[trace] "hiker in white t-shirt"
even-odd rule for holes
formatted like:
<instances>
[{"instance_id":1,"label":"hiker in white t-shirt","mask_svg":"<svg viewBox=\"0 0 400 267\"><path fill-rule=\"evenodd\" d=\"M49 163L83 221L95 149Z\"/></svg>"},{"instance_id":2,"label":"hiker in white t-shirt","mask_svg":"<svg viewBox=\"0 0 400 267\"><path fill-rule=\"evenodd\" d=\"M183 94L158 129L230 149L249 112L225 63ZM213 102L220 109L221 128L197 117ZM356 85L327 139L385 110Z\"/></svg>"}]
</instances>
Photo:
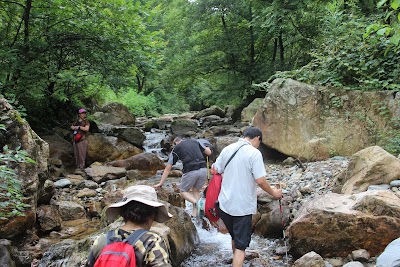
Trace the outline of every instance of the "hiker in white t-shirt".
<instances>
[{"instance_id":1,"label":"hiker in white t-shirt","mask_svg":"<svg viewBox=\"0 0 400 267\"><path fill-rule=\"evenodd\" d=\"M223 174L221 190L218 198L219 204L219 215L225 224L232 238L233 259L232 263L234 267L242 266L245 258L245 249L250 245L252 230L252 215L257 213L257 200L256 187L258 185L266 192L276 199L282 198L282 190L271 188L266 178L266 172L261 152L257 149L262 141L262 134L261 130L255 127L250 127L245 131L242 139L224 148L217 159L213 166L216 172ZM226 166L227 162L236 151L238 152L232 158L230 163Z\"/></svg>"}]
</instances>

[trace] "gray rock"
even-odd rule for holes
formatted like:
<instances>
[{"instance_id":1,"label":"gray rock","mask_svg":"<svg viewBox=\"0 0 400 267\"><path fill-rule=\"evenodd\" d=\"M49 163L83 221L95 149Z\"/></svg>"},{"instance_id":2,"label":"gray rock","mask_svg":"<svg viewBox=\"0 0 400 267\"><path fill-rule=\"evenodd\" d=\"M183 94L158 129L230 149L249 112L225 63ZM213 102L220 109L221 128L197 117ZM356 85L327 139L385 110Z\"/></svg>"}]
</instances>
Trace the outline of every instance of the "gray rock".
<instances>
[{"instance_id":1,"label":"gray rock","mask_svg":"<svg viewBox=\"0 0 400 267\"><path fill-rule=\"evenodd\" d=\"M372 185L368 186L368 190L366 191L381 190L388 190L390 189L390 185L386 184L381 184L383 185Z\"/></svg>"},{"instance_id":2,"label":"gray rock","mask_svg":"<svg viewBox=\"0 0 400 267\"><path fill-rule=\"evenodd\" d=\"M65 188L70 186L71 185L72 185L71 181L68 179L64 178L59 180L55 182L54 183L54 187L57 188Z\"/></svg>"},{"instance_id":3,"label":"gray rock","mask_svg":"<svg viewBox=\"0 0 400 267\"><path fill-rule=\"evenodd\" d=\"M302 256L302 257L295 261L294 265L292 266L299 267L325 267L325 263L323 259L320 255L313 251Z\"/></svg>"},{"instance_id":4,"label":"gray rock","mask_svg":"<svg viewBox=\"0 0 400 267\"><path fill-rule=\"evenodd\" d=\"M393 187L400 187L400 180L394 180L390 182L390 186Z\"/></svg>"},{"instance_id":5,"label":"gray rock","mask_svg":"<svg viewBox=\"0 0 400 267\"><path fill-rule=\"evenodd\" d=\"M377 259L376 264L377 267L400 267L400 252L399 254L400 248L400 238L397 238L388 245L383 252Z\"/></svg>"},{"instance_id":6,"label":"gray rock","mask_svg":"<svg viewBox=\"0 0 400 267\"><path fill-rule=\"evenodd\" d=\"M90 180L83 180L78 186L79 189L87 188L92 189L97 189L99 187L98 183L95 182Z\"/></svg>"},{"instance_id":7,"label":"gray rock","mask_svg":"<svg viewBox=\"0 0 400 267\"><path fill-rule=\"evenodd\" d=\"M349 262L342 266L345 267L364 267L364 266L361 262L357 261L351 261L353 262Z\"/></svg>"},{"instance_id":8,"label":"gray rock","mask_svg":"<svg viewBox=\"0 0 400 267\"><path fill-rule=\"evenodd\" d=\"M352 257L354 261L358 261L365 262L369 260L370 259L370 255L368 251L364 249L357 249L359 250L352 251Z\"/></svg>"}]
</instances>

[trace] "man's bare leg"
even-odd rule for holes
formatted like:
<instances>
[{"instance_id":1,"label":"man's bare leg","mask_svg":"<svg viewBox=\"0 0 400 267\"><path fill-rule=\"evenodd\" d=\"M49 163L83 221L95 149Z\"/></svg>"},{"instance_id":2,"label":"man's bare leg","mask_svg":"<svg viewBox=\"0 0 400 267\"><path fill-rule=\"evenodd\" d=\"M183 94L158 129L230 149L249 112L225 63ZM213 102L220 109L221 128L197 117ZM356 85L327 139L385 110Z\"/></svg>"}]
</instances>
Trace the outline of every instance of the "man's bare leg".
<instances>
[{"instance_id":1,"label":"man's bare leg","mask_svg":"<svg viewBox=\"0 0 400 267\"><path fill-rule=\"evenodd\" d=\"M192 203L193 204L192 215L193 217L197 216L197 207L195 205L197 202L199 198L197 200L195 197L192 193L188 192L180 192L181 196L186 200ZM199 191L198 194L199 196Z\"/></svg>"},{"instance_id":2,"label":"man's bare leg","mask_svg":"<svg viewBox=\"0 0 400 267\"><path fill-rule=\"evenodd\" d=\"M242 267L244 262L245 256L245 252L246 251L235 248L234 251L232 266L235 267Z\"/></svg>"}]
</instances>

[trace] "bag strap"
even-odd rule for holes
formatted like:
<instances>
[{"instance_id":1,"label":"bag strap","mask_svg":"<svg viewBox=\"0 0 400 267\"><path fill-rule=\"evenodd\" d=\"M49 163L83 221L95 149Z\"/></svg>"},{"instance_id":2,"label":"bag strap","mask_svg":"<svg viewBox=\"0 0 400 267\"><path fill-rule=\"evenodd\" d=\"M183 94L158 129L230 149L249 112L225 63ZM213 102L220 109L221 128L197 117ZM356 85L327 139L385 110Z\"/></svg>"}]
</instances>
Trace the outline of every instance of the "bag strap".
<instances>
[{"instance_id":1,"label":"bag strap","mask_svg":"<svg viewBox=\"0 0 400 267\"><path fill-rule=\"evenodd\" d=\"M247 143L242 145L232 154L232 155L227 162L224 168L224 170L225 170L227 166L236 154L240 149L241 148L246 145L249 145Z\"/></svg>"},{"instance_id":2,"label":"bag strap","mask_svg":"<svg viewBox=\"0 0 400 267\"><path fill-rule=\"evenodd\" d=\"M136 230L127 237L126 239L122 240L121 239L119 236L116 236L116 230L111 230L107 232L106 237L106 244L108 245L115 242L126 242L131 245L135 244L142 235L148 231L148 230L143 229L140 229Z\"/></svg>"},{"instance_id":3,"label":"bag strap","mask_svg":"<svg viewBox=\"0 0 400 267\"><path fill-rule=\"evenodd\" d=\"M127 243L133 246L140 238L141 236L147 232L148 232L148 230L142 229L137 229L126 238L123 242L127 242Z\"/></svg>"}]
</instances>

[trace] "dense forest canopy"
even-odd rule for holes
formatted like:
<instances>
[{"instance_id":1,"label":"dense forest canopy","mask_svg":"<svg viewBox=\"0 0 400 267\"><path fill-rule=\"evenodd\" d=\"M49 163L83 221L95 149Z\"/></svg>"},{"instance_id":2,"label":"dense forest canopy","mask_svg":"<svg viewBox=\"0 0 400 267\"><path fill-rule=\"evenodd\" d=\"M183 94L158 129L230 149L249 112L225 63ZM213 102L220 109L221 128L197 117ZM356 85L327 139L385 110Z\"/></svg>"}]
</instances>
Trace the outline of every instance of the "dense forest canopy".
<instances>
[{"instance_id":1,"label":"dense forest canopy","mask_svg":"<svg viewBox=\"0 0 400 267\"><path fill-rule=\"evenodd\" d=\"M400 60L399 46L400 36L400 0L243 0L239 1L225 0L116 0L112 1L98 0L0 0L0 93L11 101L28 119L36 127L41 127L55 119L69 116L76 111L77 107L84 106L94 111L103 104L114 101L122 102L135 114L140 116L199 109L211 105L234 105L238 112L255 98L265 96L270 81L277 77L289 77L310 83L343 87L359 90L400 90Z\"/></svg>"}]
</instances>

